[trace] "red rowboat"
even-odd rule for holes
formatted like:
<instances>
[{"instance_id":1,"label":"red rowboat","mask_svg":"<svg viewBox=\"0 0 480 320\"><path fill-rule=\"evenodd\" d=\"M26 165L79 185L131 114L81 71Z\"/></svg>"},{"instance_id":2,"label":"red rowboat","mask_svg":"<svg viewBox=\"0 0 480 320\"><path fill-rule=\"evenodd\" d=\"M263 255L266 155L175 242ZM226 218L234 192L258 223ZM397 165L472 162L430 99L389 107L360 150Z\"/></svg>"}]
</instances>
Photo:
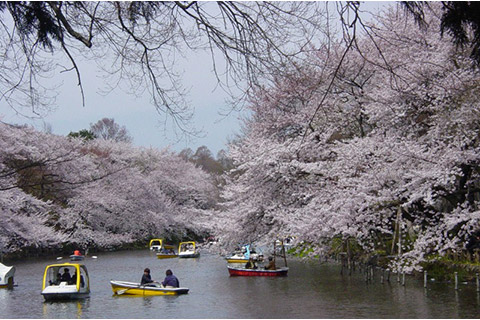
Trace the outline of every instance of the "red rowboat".
<instances>
[{"instance_id":1,"label":"red rowboat","mask_svg":"<svg viewBox=\"0 0 480 320\"><path fill-rule=\"evenodd\" d=\"M290 268L286 267L278 268L274 270L256 269L250 269L228 266L227 265L230 276L287 276L288 270Z\"/></svg>"}]
</instances>

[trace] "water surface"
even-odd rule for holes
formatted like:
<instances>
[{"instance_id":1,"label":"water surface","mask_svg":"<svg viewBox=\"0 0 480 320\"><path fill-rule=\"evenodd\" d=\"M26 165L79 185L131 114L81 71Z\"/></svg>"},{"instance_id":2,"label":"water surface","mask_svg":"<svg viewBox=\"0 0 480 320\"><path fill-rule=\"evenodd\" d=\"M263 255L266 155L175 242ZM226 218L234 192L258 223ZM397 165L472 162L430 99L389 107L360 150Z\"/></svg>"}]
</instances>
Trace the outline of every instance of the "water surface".
<instances>
[{"instance_id":1,"label":"water surface","mask_svg":"<svg viewBox=\"0 0 480 320\"><path fill-rule=\"evenodd\" d=\"M393 277L382 285L378 274L372 283L367 283L360 272L342 276L338 265L289 259L288 264L290 268L288 276L279 278L261 277L229 277L225 261L218 255L203 252L199 259L158 259L147 250L98 253L98 259L86 258L85 263L90 274L91 288L90 298L77 302L45 302L41 294L42 278L45 265L58 262L54 258L12 262L16 267L15 282L19 285L12 290L0 289L0 307L2 318L292 318L478 318L480 314L480 297L474 284L461 284L457 291L452 283L429 283L428 288L423 289L423 280L408 277L404 287ZM163 280L166 269L171 269L179 279L181 286L190 288L189 294L178 296L165 296L143 297L113 296L109 280L121 280L139 282L145 267L150 267L153 280Z\"/></svg>"}]
</instances>

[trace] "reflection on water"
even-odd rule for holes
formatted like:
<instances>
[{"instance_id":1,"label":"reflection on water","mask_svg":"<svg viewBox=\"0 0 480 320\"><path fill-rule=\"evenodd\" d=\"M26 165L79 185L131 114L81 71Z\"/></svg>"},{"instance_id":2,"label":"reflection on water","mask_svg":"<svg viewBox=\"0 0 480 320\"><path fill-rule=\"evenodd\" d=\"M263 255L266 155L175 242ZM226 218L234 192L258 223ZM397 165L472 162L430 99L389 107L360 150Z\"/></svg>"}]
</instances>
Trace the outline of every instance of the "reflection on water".
<instances>
[{"instance_id":1,"label":"reflection on water","mask_svg":"<svg viewBox=\"0 0 480 320\"><path fill-rule=\"evenodd\" d=\"M152 305L152 301L151 297L144 297L140 298L143 300L143 306L146 308L150 308Z\"/></svg>"},{"instance_id":2,"label":"reflection on water","mask_svg":"<svg viewBox=\"0 0 480 320\"><path fill-rule=\"evenodd\" d=\"M17 267L15 279L19 286L11 290L0 290L0 308L3 318L477 318L479 314L480 298L474 284L462 284L456 292L450 283L429 283L427 289L423 288L423 279L414 279L408 276L405 287L398 283L393 275L390 282L380 283L380 277L367 284L361 273L341 276L339 266L289 259L290 272L287 277L272 278L268 277L230 277L226 268L226 262L222 257L204 252L200 259L159 259L148 250L98 254L98 259L85 260L90 275L91 285L90 299L68 302L45 302L40 293L43 272L46 265L57 262L53 258L49 260L34 260L10 263ZM176 296L133 297L128 295L114 296L109 281L116 280L139 282L146 266L152 270L152 279L162 281L168 268L179 278L181 286L190 288L189 294Z\"/></svg>"},{"instance_id":3,"label":"reflection on water","mask_svg":"<svg viewBox=\"0 0 480 320\"><path fill-rule=\"evenodd\" d=\"M89 304L89 298L79 301L69 301L47 302L43 302L42 308L43 314L43 318L64 318L66 314L70 318L76 318L78 319L83 318L83 308L88 310Z\"/></svg>"}]
</instances>

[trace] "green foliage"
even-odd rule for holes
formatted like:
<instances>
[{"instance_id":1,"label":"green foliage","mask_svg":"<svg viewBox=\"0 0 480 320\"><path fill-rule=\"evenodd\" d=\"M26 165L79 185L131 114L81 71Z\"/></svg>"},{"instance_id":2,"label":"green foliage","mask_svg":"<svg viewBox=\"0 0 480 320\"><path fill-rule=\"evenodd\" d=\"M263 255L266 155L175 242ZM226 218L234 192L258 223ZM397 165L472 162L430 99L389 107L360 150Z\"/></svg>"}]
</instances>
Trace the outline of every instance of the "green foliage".
<instances>
[{"instance_id":1,"label":"green foliage","mask_svg":"<svg viewBox=\"0 0 480 320\"><path fill-rule=\"evenodd\" d=\"M438 255L430 255L425 263L422 264L423 270L427 271L428 277L440 281L454 281L454 273L458 272L458 281L470 281L475 279L475 274L480 272L480 262L472 262L470 258L464 255L451 255L447 254L442 256Z\"/></svg>"},{"instance_id":2,"label":"green foliage","mask_svg":"<svg viewBox=\"0 0 480 320\"><path fill-rule=\"evenodd\" d=\"M77 132L71 132L66 136L73 138L81 138L86 141L94 140L96 137L91 130L83 129Z\"/></svg>"},{"instance_id":3,"label":"green foliage","mask_svg":"<svg viewBox=\"0 0 480 320\"><path fill-rule=\"evenodd\" d=\"M311 243L302 243L302 244L291 248L287 250L287 254L296 256L301 258L306 257L311 253L314 251L313 246Z\"/></svg>"},{"instance_id":4,"label":"green foliage","mask_svg":"<svg viewBox=\"0 0 480 320\"><path fill-rule=\"evenodd\" d=\"M385 250L377 249L379 250L375 250L374 253L375 254L380 256L384 256L388 254L386 252Z\"/></svg>"},{"instance_id":5,"label":"green foliage","mask_svg":"<svg viewBox=\"0 0 480 320\"><path fill-rule=\"evenodd\" d=\"M343 253L347 253L349 251L352 256L357 256L362 253L364 251L356 239L350 237L345 239L341 236L335 236L331 241L330 249L330 253L335 254Z\"/></svg>"},{"instance_id":6,"label":"green foliage","mask_svg":"<svg viewBox=\"0 0 480 320\"><path fill-rule=\"evenodd\" d=\"M297 256L300 257L305 257L309 255L309 254L313 252L313 248L311 247L302 247L304 248L299 248L298 252L294 254ZM292 250L291 248L289 251L289 253L291 249Z\"/></svg>"}]
</instances>

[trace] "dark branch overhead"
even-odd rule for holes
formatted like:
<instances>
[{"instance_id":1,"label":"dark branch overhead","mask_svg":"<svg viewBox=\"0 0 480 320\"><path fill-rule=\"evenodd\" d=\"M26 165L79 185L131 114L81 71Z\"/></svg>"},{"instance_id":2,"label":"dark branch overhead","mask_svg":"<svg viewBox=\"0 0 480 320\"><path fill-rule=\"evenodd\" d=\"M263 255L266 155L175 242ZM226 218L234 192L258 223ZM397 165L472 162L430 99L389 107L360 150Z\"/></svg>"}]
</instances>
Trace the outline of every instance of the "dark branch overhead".
<instances>
[{"instance_id":1,"label":"dark branch overhead","mask_svg":"<svg viewBox=\"0 0 480 320\"><path fill-rule=\"evenodd\" d=\"M476 1L442 1L443 13L441 19L440 31L442 34L449 34L456 45L460 47L470 47L471 51L471 56L477 65L480 65L480 2ZM406 1L401 2L405 8L415 19L421 26L426 24L424 18L425 14L425 10L431 10L428 2L424 1L418 1L414 2Z\"/></svg>"}]
</instances>

